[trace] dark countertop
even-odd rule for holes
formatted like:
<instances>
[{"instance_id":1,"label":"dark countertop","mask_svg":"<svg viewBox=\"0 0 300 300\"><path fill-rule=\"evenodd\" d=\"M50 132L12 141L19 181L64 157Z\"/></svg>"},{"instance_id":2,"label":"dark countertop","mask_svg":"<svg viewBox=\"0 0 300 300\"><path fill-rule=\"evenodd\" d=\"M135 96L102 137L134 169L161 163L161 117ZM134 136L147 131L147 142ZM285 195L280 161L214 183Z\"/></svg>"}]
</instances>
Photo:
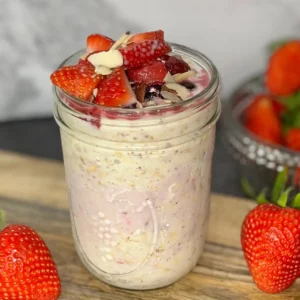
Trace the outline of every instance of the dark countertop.
<instances>
[{"instance_id":1,"label":"dark countertop","mask_svg":"<svg viewBox=\"0 0 300 300\"><path fill-rule=\"evenodd\" d=\"M60 160L62 160L62 156L59 132L58 127L53 118L47 118L43 119L0 123L0 148L3 149L45 158ZM239 168L237 163L230 157L221 140L221 133L218 125L217 130L215 152L214 157L212 177L212 191L236 196L244 196L239 183Z\"/></svg>"}]
</instances>

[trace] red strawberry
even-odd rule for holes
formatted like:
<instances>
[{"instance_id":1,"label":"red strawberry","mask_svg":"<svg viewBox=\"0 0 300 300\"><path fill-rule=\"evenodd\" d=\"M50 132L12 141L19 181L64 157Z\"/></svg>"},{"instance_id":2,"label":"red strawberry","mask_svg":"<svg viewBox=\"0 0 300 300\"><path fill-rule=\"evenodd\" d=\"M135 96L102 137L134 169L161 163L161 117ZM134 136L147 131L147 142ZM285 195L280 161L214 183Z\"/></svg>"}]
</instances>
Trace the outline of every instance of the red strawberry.
<instances>
[{"instance_id":1,"label":"red strawberry","mask_svg":"<svg viewBox=\"0 0 300 300\"><path fill-rule=\"evenodd\" d=\"M157 30L159 31L153 31L149 32L141 33L136 34L129 39L128 43L132 43L131 42L135 43L144 41L149 40L164 40L164 32L161 30Z\"/></svg>"},{"instance_id":2,"label":"red strawberry","mask_svg":"<svg viewBox=\"0 0 300 300\"><path fill-rule=\"evenodd\" d=\"M60 279L55 264L47 247L43 240L39 237L37 233L27 226L19 225L13 225L5 228L0 234L0 299L7 300L17 299L44 300L54 300L58 299L61 290Z\"/></svg>"},{"instance_id":3,"label":"red strawberry","mask_svg":"<svg viewBox=\"0 0 300 300\"><path fill-rule=\"evenodd\" d=\"M289 287L296 279L300 274L300 231L299 227L300 221L300 211L292 208L281 208L273 204L263 204L258 206L247 215L242 227L241 241L244 254L254 281L261 290L270 293L278 293Z\"/></svg>"},{"instance_id":4,"label":"red strawberry","mask_svg":"<svg viewBox=\"0 0 300 300\"><path fill-rule=\"evenodd\" d=\"M266 74L266 84L270 92L275 95L283 96L291 94L300 89L300 41L292 41L285 44L277 50L274 53L270 58L268 68Z\"/></svg>"},{"instance_id":5,"label":"red strawberry","mask_svg":"<svg viewBox=\"0 0 300 300\"><path fill-rule=\"evenodd\" d=\"M102 78L102 75L96 75L94 71L94 66L88 61L80 60L78 64L74 66L65 66L51 74L50 78L53 84L59 87L66 92L71 95L84 100L88 100L92 93L94 89Z\"/></svg>"},{"instance_id":6,"label":"red strawberry","mask_svg":"<svg viewBox=\"0 0 300 300\"><path fill-rule=\"evenodd\" d=\"M114 43L114 41L108 37L100 34L93 34L87 37L87 52L88 54L93 52L108 51Z\"/></svg>"},{"instance_id":7,"label":"red strawberry","mask_svg":"<svg viewBox=\"0 0 300 300\"><path fill-rule=\"evenodd\" d=\"M137 102L134 93L127 78L126 74L122 66L117 68L109 75L97 85L98 93L94 101L94 103L101 105L113 107L122 107L130 105Z\"/></svg>"},{"instance_id":8,"label":"red strawberry","mask_svg":"<svg viewBox=\"0 0 300 300\"><path fill-rule=\"evenodd\" d=\"M291 128L293 129L289 129L285 138L286 144L287 147L294 150L299 151L300 151L300 128Z\"/></svg>"},{"instance_id":9,"label":"red strawberry","mask_svg":"<svg viewBox=\"0 0 300 300\"><path fill-rule=\"evenodd\" d=\"M143 42L130 44L127 47L120 49L124 60L124 67L130 68L139 67L145 65L151 61L155 60L160 57L168 53L172 50L170 46L163 40L148 40Z\"/></svg>"},{"instance_id":10,"label":"red strawberry","mask_svg":"<svg viewBox=\"0 0 300 300\"><path fill-rule=\"evenodd\" d=\"M130 69L127 73L130 80L136 83L155 84L159 84L164 82L164 79L167 73L167 71L164 64L160 61L155 61L151 62L147 65L142 67Z\"/></svg>"},{"instance_id":11,"label":"red strawberry","mask_svg":"<svg viewBox=\"0 0 300 300\"><path fill-rule=\"evenodd\" d=\"M263 95L258 95L249 106L245 111L244 116L244 124L247 129L262 139L268 142L278 144L281 142L281 124L279 118L276 114L273 107L272 100L270 97Z\"/></svg>"},{"instance_id":12,"label":"red strawberry","mask_svg":"<svg viewBox=\"0 0 300 300\"><path fill-rule=\"evenodd\" d=\"M172 75L180 73L184 73L190 70L191 70L190 66L179 56L176 55L172 56L165 55L163 58L163 61L165 61L165 65L168 72Z\"/></svg>"},{"instance_id":13,"label":"red strawberry","mask_svg":"<svg viewBox=\"0 0 300 300\"><path fill-rule=\"evenodd\" d=\"M261 192L257 198L259 205L250 211L243 222L241 233L241 243L245 258L254 281L261 290L268 293L278 293L291 286L300 274L300 194L295 195L293 199L289 199L289 195L291 188L285 189L288 178L288 170L285 169L277 175L271 194L272 204L267 198L265 193ZM286 207L289 202L290 207Z\"/></svg>"},{"instance_id":14,"label":"red strawberry","mask_svg":"<svg viewBox=\"0 0 300 300\"><path fill-rule=\"evenodd\" d=\"M276 100L272 99L272 102L273 108L276 114L279 116L286 111L286 107L283 103Z\"/></svg>"}]
</instances>

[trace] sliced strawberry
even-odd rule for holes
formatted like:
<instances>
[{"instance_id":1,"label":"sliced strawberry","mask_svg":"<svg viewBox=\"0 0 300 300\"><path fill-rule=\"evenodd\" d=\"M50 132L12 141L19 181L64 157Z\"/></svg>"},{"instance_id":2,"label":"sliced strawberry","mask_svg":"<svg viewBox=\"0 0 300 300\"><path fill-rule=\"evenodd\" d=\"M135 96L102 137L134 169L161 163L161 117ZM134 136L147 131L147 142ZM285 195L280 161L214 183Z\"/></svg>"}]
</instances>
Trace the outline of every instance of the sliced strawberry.
<instances>
[{"instance_id":1,"label":"sliced strawberry","mask_svg":"<svg viewBox=\"0 0 300 300\"><path fill-rule=\"evenodd\" d=\"M132 68L139 67L145 65L149 62L155 60L160 57L172 51L171 47L163 40L148 40L143 42L131 44L124 48L120 49L124 60L124 66L128 68Z\"/></svg>"},{"instance_id":2,"label":"sliced strawberry","mask_svg":"<svg viewBox=\"0 0 300 300\"><path fill-rule=\"evenodd\" d=\"M153 31L149 32L141 33L136 34L129 39L128 43L132 43L130 42L136 43L148 40L164 40L164 32L161 30L157 30L159 31Z\"/></svg>"},{"instance_id":3,"label":"sliced strawberry","mask_svg":"<svg viewBox=\"0 0 300 300\"><path fill-rule=\"evenodd\" d=\"M109 75L97 85L98 93L94 101L94 103L101 105L113 107L121 107L128 106L132 104L137 102L135 95L130 85L123 67L117 68Z\"/></svg>"},{"instance_id":4,"label":"sliced strawberry","mask_svg":"<svg viewBox=\"0 0 300 300\"><path fill-rule=\"evenodd\" d=\"M286 141L286 146L291 149L298 151L300 151L300 128L293 128L289 130L288 131L285 139Z\"/></svg>"},{"instance_id":5,"label":"sliced strawberry","mask_svg":"<svg viewBox=\"0 0 300 300\"><path fill-rule=\"evenodd\" d=\"M258 95L245 111L244 116L244 123L246 128L253 133L262 139L266 141L271 143L280 144L281 140L281 124L279 118L276 114L273 108L272 99L264 95Z\"/></svg>"},{"instance_id":6,"label":"sliced strawberry","mask_svg":"<svg viewBox=\"0 0 300 300\"><path fill-rule=\"evenodd\" d=\"M87 37L87 53L97 52L104 51L108 51L114 43L114 41L108 37L100 34L93 34Z\"/></svg>"},{"instance_id":7,"label":"sliced strawberry","mask_svg":"<svg viewBox=\"0 0 300 300\"><path fill-rule=\"evenodd\" d=\"M175 55L173 56L165 55L162 59L165 63L166 68L168 72L172 75L180 73L184 73L192 69L191 68L180 56Z\"/></svg>"},{"instance_id":8,"label":"sliced strawberry","mask_svg":"<svg viewBox=\"0 0 300 300\"><path fill-rule=\"evenodd\" d=\"M103 77L95 74L94 67L90 62L86 61L80 60L78 64L73 66L65 66L51 74L50 78L53 84L59 87L70 95L71 95L84 100L88 100L92 93L94 89L98 84Z\"/></svg>"},{"instance_id":9,"label":"sliced strawberry","mask_svg":"<svg viewBox=\"0 0 300 300\"><path fill-rule=\"evenodd\" d=\"M160 61L154 61L149 63L149 64L142 67L130 69L127 73L130 80L136 83L155 84L162 84L167 73L167 71L165 65Z\"/></svg>"},{"instance_id":10,"label":"sliced strawberry","mask_svg":"<svg viewBox=\"0 0 300 300\"><path fill-rule=\"evenodd\" d=\"M274 52L275 53L271 56L266 74L266 84L270 92L275 95L283 96L291 94L298 90L300 87L300 41L292 41L287 43Z\"/></svg>"}]
</instances>

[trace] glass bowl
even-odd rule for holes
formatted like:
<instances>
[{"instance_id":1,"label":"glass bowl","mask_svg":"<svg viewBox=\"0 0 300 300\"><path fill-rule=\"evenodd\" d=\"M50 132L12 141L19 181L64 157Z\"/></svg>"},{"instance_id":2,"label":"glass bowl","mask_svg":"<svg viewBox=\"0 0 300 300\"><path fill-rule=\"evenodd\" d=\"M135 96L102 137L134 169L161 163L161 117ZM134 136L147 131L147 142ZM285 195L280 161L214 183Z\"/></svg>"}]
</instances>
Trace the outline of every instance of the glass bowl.
<instances>
[{"instance_id":1,"label":"glass bowl","mask_svg":"<svg viewBox=\"0 0 300 300\"><path fill-rule=\"evenodd\" d=\"M260 139L247 130L243 125L242 120L242 116L244 111L251 102L254 96L262 93L266 93L264 86L264 76L260 74L239 85L229 98L223 105L223 112L221 118L222 139L226 147L235 160L239 161L241 179L245 177L257 194L263 188L267 187L270 190L278 171L281 171L284 167L288 167L288 184L294 187L294 192L300 192L300 152L294 151L279 145L273 145Z\"/></svg>"}]
</instances>

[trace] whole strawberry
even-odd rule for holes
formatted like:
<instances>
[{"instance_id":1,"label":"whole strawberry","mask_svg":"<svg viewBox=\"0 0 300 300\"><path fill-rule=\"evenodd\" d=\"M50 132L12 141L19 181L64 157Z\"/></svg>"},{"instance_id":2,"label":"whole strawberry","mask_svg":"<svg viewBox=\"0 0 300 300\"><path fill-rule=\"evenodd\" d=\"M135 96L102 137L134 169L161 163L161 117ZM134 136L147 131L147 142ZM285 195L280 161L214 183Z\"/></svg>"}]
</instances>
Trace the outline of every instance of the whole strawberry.
<instances>
[{"instance_id":1,"label":"whole strawberry","mask_svg":"<svg viewBox=\"0 0 300 300\"><path fill-rule=\"evenodd\" d=\"M242 226L241 238L242 248L251 274L256 285L263 291L269 293L278 293L291 286L300 274L300 210L296 209L300 206L300 194L295 197L290 205L293 207L287 207L288 197L290 189L283 191L287 178L287 171L283 170L277 177L272 193L272 203L269 204L263 192L258 197L259 205L252 210L246 217Z\"/></svg>"},{"instance_id":2,"label":"whole strawberry","mask_svg":"<svg viewBox=\"0 0 300 300\"><path fill-rule=\"evenodd\" d=\"M61 290L60 279L55 264L47 247L43 240L39 237L37 233L27 226L19 225L10 225L0 232L0 299L3 300L21 299L26 300L57 300Z\"/></svg>"}]
</instances>

